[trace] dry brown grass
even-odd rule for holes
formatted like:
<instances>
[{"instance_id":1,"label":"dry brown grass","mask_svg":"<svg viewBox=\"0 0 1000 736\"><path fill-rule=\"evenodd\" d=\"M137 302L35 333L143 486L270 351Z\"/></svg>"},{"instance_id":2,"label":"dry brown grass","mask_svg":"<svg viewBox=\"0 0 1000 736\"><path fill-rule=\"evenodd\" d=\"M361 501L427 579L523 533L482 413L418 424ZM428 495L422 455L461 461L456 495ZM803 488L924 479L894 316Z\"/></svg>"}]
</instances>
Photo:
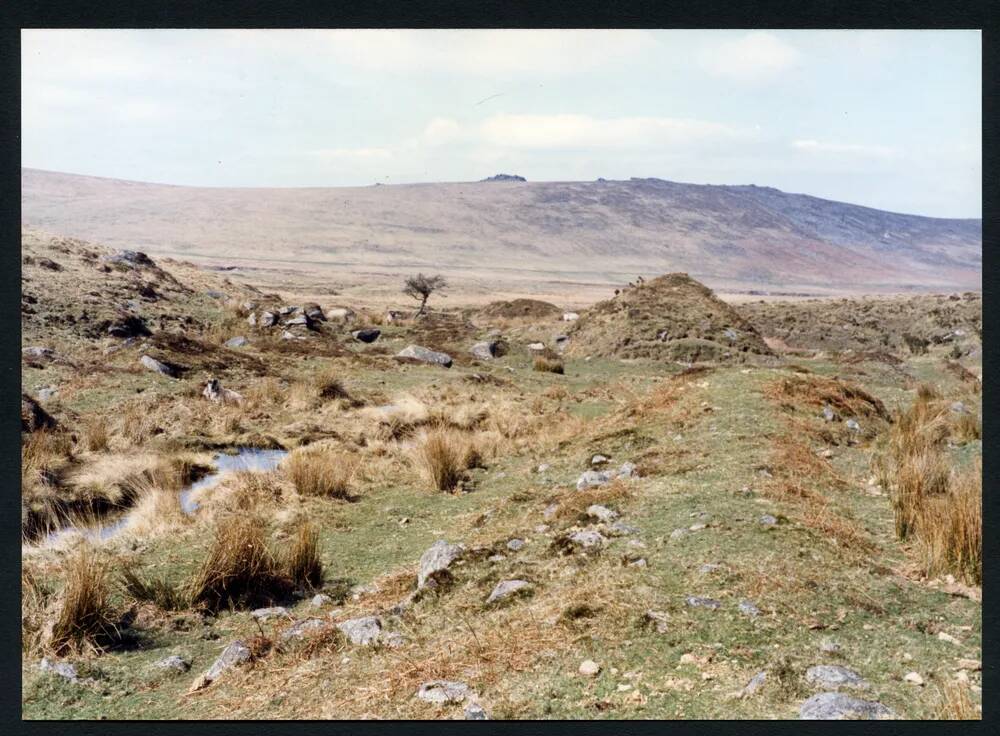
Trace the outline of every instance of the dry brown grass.
<instances>
[{"instance_id":1,"label":"dry brown grass","mask_svg":"<svg viewBox=\"0 0 1000 736\"><path fill-rule=\"evenodd\" d=\"M977 416L970 414L962 414L955 420L954 429L954 435L962 442L968 442L981 439L982 435L981 423Z\"/></svg>"},{"instance_id":2,"label":"dry brown grass","mask_svg":"<svg viewBox=\"0 0 1000 736\"><path fill-rule=\"evenodd\" d=\"M190 604L190 599L187 591L164 578L151 575L145 575L133 566L129 565L122 569L119 576L120 584L126 594L138 602L149 602L166 611L176 611L186 609Z\"/></svg>"},{"instance_id":3,"label":"dry brown grass","mask_svg":"<svg viewBox=\"0 0 1000 736\"><path fill-rule=\"evenodd\" d=\"M92 452L100 452L108 449L111 436L111 429L108 420L102 416L92 416L85 421L82 427L80 440L83 447Z\"/></svg>"},{"instance_id":4,"label":"dry brown grass","mask_svg":"<svg viewBox=\"0 0 1000 736\"><path fill-rule=\"evenodd\" d=\"M152 436L156 428L154 414L146 403L133 401L125 403L116 409L117 419L114 433L120 438L126 447L142 445Z\"/></svg>"},{"instance_id":5,"label":"dry brown grass","mask_svg":"<svg viewBox=\"0 0 1000 736\"><path fill-rule=\"evenodd\" d=\"M471 440L463 434L450 430L437 429L427 432L418 443L414 454L417 465L425 479L434 489L442 491L452 491L457 487L463 478L469 462L478 459Z\"/></svg>"},{"instance_id":6,"label":"dry brown grass","mask_svg":"<svg viewBox=\"0 0 1000 736\"><path fill-rule=\"evenodd\" d=\"M982 720L982 715L981 709L977 709L971 698L967 687L959 683L945 683L937 695L937 701L933 717L937 720Z\"/></svg>"},{"instance_id":7,"label":"dry brown grass","mask_svg":"<svg viewBox=\"0 0 1000 736\"><path fill-rule=\"evenodd\" d=\"M325 400L336 399L350 399L351 397L341 377L336 373L330 370L326 370L318 373L313 379L313 384L320 398Z\"/></svg>"},{"instance_id":8,"label":"dry brown grass","mask_svg":"<svg viewBox=\"0 0 1000 736\"><path fill-rule=\"evenodd\" d=\"M564 365L562 360L543 356L536 356L533 361L532 366L533 370L539 372L545 372L564 375Z\"/></svg>"},{"instance_id":9,"label":"dry brown grass","mask_svg":"<svg viewBox=\"0 0 1000 736\"><path fill-rule=\"evenodd\" d=\"M245 606L266 605L287 594L291 587L291 582L280 570L265 542L265 525L260 518L245 514L236 514L217 520L212 544L206 557L190 584L189 595L193 604L202 605L211 610L219 610L228 606Z\"/></svg>"},{"instance_id":10,"label":"dry brown grass","mask_svg":"<svg viewBox=\"0 0 1000 736\"><path fill-rule=\"evenodd\" d=\"M839 380L813 375L796 375L773 382L766 387L764 392L767 397L778 404L792 409L819 408L828 405L844 418L857 417L877 418L889 422L891 418L882 401L858 386Z\"/></svg>"},{"instance_id":11,"label":"dry brown grass","mask_svg":"<svg viewBox=\"0 0 1000 736\"><path fill-rule=\"evenodd\" d=\"M37 652L42 648L46 621L46 613L49 601L52 595L52 590L42 582L40 578L32 573L28 566L22 565L21 576L21 635L22 653L27 654Z\"/></svg>"},{"instance_id":12,"label":"dry brown grass","mask_svg":"<svg viewBox=\"0 0 1000 736\"><path fill-rule=\"evenodd\" d=\"M981 462L964 470L954 470L952 460L942 445L949 436L963 437L972 430L962 424L966 414L955 417L935 390L922 389L911 407L899 417L882 451L873 457L873 467L882 484L891 494L895 516L896 534L902 540L916 538L924 574L933 575L951 572L974 584L982 583L982 477Z\"/></svg>"},{"instance_id":13,"label":"dry brown grass","mask_svg":"<svg viewBox=\"0 0 1000 736\"><path fill-rule=\"evenodd\" d=\"M578 491L574 489L560 496L558 500L558 508L554 518L570 521L586 518L586 509L592 505L606 505L620 511L619 505L629 500L633 494L629 483L621 479L617 479L610 483Z\"/></svg>"},{"instance_id":14,"label":"dry brown grass","mask_svg":"<svg viewBox=\"0 0 1000 736\"><path fill-rule=\"evenodd\" d=\"M285 570L290 579L297 585L313 589L319 588L323 581L323 566L319 553L319 533L311 523L303 523L297 529L292 544L283 560Z\"/></svg>"},{"instance_id":15,"label":"dry brown grass","mask_svg":"<svg viewBox=\"0 0 1000 736\"><path fill-rule=\"evenodd\" d=\"M350 498L350 492L357 474L359 462L356 456L346 452L318 447L309 447L293 450L282 463L282 468L299 493L308 496L317 496L333 498Z\"/></svg>"},{"instance_id":16,"label":"dry brown grass","mask_svg":"<svg viewBox=\"0 0 1000 736\"><path fill-rule=\"evenodd\" d=\"M60 595L60 603L47 644L57 655L70 651L100 651L118 638L117 613L112 606L107 563L99 559L89 545L83 544L67 562L65 573L65 585Z\"/></svg>"}]
</instances>

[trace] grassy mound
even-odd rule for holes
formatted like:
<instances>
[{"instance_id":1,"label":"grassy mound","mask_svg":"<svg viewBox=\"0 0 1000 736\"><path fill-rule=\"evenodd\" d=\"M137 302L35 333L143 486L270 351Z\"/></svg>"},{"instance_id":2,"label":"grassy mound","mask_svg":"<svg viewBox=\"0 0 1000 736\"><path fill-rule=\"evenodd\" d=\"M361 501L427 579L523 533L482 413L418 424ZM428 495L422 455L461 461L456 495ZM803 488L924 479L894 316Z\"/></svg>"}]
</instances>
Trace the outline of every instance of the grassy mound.
<instances>
[{"instance_id":1,"label":"grassy mound","mask_svg":"<svg viewBox=\"0 0 1000 736\"><path fill-rule=\"evenodd\" d=\"M645 358L685 362L726 360L748 354L767 355L773 354L754 327L734 309L717 298L710 289L683 273L668 274L627 289L612 299L600 302L584 312L570 330L569 354L624 358Z\"/></svg>"}]
</instances>

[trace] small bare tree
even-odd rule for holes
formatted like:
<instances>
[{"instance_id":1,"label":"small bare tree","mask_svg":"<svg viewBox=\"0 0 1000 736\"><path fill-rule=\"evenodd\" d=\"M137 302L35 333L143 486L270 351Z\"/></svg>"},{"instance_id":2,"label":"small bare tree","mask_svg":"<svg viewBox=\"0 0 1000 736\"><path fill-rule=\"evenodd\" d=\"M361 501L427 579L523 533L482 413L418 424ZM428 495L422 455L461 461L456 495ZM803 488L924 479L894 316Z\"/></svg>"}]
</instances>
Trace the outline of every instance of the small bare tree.
<instances>
[{"instance_id":1,"label":"small bare tree","mask_svg":"<svg viewBox=\"0 0 1000 736\"><path fill-rule=\"evenodd\" d=\"M413 298L421 301L420 307L415 317L419 317L424 313L426 304L430 295L434 292L447 286L445 279L441 275L427 276L419 273L415 276L407 277L404 283L403 293Z\"/></svg>"}]
</instances>

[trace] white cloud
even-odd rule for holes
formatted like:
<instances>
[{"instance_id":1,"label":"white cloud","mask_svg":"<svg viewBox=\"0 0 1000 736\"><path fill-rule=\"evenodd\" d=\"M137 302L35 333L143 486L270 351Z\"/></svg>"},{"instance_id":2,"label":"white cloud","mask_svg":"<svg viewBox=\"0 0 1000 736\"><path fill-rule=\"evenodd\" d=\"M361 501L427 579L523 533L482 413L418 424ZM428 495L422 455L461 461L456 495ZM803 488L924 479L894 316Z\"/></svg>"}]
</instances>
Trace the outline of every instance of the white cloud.
<instances>
[{"instance_id":1,"label":"white cloud","mask_svg":"<svg viewBox=\"0 0 1000 736\"><path fill-rule=\"evenodd\" d=\"M423 141L432 146L442 145L453 141L462 135L463 130L460 124L453 119L437 117L431 120L426 127L423 134Z\"/></svg>"},{"instance_id":2,"label":"white cloud","mask_svg":"<svg viewBox=\"0 0 1000 736\"><path fill-rule=\"evenodd\" d=\"M579 148L583 147L622 148L680 145L743 136L744 132L718 123L688 119L653 117L624 117L599 119L584 115L564 114L560 115L499 115L486 119L479 128L484 142L490 145L523 148Z\"/></svg>"},{"instance_id":3,"label":"white cloud","mask_svg":"<svg viewBox=\"0 0 1000 736\"><path fill-rule=\"evenodd\" d=\"M795 65L801 56L797 49L770 33L754 31L734 40L724 41L718 44L704 48L699 56L699 60L703 67L714 75L733 79L739 81L751 81L769 78Z\"/></svg>"},{"instance_id":4,"label":"white cloud","mask_svg":"<svg viewBox=\"0 0 1000 736\"><path fill-rule=\"evenodd\" d=\"M823 142L812 139L801 139L792 141L791 147L798 151L814 154L828 154L857 156L869 158L891 158L899 154L896 148L885 146L852 144Z\"/></svg>"},{"instance_id":5,"label":"white cloud","mask_svg":"<svg viewBox=\"0 0 1000 736\"><path fill-rule=\"evenodd\" d=\"M345 148L317 149L311 152L314 156L324 159L353 160L361 161L390 159L394 154L389 148L373 147L361 147L359 148Z\"/></svg>"}]
</instances>

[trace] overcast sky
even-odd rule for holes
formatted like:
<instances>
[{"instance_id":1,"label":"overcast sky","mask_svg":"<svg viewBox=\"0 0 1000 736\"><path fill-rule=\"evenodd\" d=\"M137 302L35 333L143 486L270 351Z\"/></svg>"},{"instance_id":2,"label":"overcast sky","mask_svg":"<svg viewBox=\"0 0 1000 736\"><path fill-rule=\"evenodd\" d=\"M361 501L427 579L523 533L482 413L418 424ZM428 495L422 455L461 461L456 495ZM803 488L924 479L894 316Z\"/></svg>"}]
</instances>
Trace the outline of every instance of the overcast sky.
<instances>
[{"instance_id":1,"label":"overcast sky","mask_svg":"<svg viewBox=\"0 0 1000 736\"><path fill-rule=\"evenodd\" d=\"M344 186L435 181L471 181L501 172L550 181L654 177L695 183L758 184L901 212L950 217L981 217L981 35L974 31L338 31L43 30L22 32L22 164L29 167L145 181L212 186Z\"/></svg>"}]
</instances>

